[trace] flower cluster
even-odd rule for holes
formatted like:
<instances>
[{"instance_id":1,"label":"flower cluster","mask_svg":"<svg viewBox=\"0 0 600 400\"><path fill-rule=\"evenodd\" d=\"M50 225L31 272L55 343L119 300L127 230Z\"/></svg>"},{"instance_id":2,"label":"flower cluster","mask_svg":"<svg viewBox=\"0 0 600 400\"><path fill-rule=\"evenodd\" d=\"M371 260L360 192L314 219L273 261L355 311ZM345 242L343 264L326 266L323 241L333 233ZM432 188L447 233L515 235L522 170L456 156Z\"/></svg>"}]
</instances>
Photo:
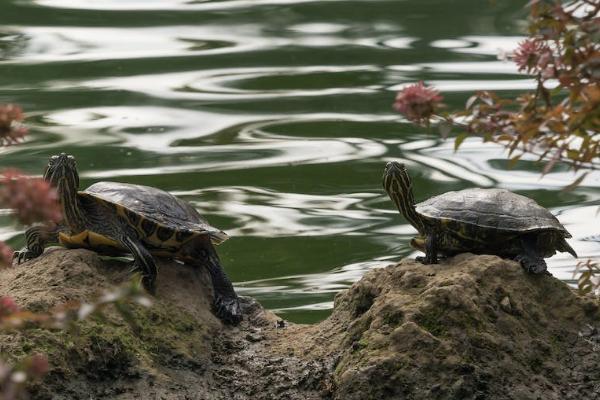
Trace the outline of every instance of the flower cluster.
<instances>
[{"instance_id":1,"label":"flower cluster","mask_svg":"<svg viewBox=\"0 0 600 400\"><path fill-rule=\"evenodd\" d=\"M16 170L12 169L4 171L4 175L0 182L0 205L14 209L18 220L25 225L29 225L35 222L59 222L61 219L61 210L55 189L51 187L49 183L40 178L34 178L28 177Z\"/></svg>"},{"instance_id":2,"label":"flower cluster","mask_svg":"<svg viewBox=\"0 0 600 400\"><path fill-rule=\"evenodd\" d=\"M517 64L519 71L524 71L528 73L541 73L544 79L548 79L556 77L556 64L557 62L551 49L544 39L533 39L529 38L519 43L519 47L515 50L512 57L514 62Z\"/></svg>"},{"instance_id":3,"label":"flower cluster","mask_svg":"<svg viewBox=\"0 0 600 400\"><path fill-rule=\"evenodd\" d=\"M397 94L393 107L410 121L420 123L428 122L431 116L433 116L439 107L443 97L439 95L439 92L431 88L424 86L423 81L419 83L407 86Z\"/></svg>"},{"instance_id":4,"label":"flower cluster","mask_svg":"<svg viewBox=\"0 0 600 400\"><path fill-rule=\"evenodd\" d=\"M24 116L22 110L19 106L12 104L0 104L0 144L4 145L8 145L16 143L24 137L27 132L27 128L21 124L24 119Z\"/></svg>"}]
</instances>

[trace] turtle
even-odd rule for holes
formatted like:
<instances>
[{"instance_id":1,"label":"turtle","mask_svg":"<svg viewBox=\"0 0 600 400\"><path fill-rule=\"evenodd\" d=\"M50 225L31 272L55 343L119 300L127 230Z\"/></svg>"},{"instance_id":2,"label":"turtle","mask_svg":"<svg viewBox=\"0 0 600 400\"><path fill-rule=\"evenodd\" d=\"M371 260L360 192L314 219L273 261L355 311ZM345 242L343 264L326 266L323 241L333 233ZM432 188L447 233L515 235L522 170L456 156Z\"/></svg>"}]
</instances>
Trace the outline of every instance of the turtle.
<instances>
[{"instance_id":1,"label":"turtle","mask_svg":"<svg viewBox=\"0 0 600 400\"><path fill-rule=\"evenodd\" d=\"M577 259L577 254L565 239L573 237L552 213L529 198L504 189L494 188L487 189L476 188L447 192L416 204L414 198L411 180L405 166L400 163L393 161L386 164L383 176L383 187L400 212L418 232L418 236L411 240L411 246L425 253L425 257L418 257L418 261L428 264L438 263L438 255L451 256L464 252L496 255L518 261L526 271L536 274L548 274L545 258L554 255L557 251L569 253Z\"/></svg>"},{"instance_id":2,"label":"turtle","mask_svg":"<svg viewBox=\"0 0 600 400\"><path fill-rule=\"evenodd\" d=\"M134 259L134 270L141 272L143 286L151 293L155 295L157 268L154 257L168 257L198 268L207 267L213 286L213 312L226 323L238 324L242 318L240 302L230 281L223 270L213 244L220 244L228 238L226 233L213 227L188 203L163 190L147 186L115 182L98 182L79 192L79 177L74 156L61 153L50 158L43 177L56 189L63 214L63 221L51 228L45 225L33 226L26 231L26 247L15 253L17 263L41 256L46 245L56 243L69 248L85 248L111 256L130 253Z\"/></svg>"}]
</instances>

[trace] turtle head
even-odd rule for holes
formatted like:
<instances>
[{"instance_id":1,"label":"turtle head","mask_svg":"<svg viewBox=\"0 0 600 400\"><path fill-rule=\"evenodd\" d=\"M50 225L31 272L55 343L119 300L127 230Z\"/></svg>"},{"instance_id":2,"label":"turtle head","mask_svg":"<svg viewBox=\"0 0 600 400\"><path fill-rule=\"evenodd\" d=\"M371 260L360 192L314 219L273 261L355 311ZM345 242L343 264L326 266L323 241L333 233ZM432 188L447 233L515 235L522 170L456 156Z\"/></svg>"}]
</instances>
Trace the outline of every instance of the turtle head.
<instances>
[{"instance_id":1,"label":"turtle head","mask_svg":"<svg viewBox=\"0 0 600 400\"><path fill-rule=\"evenodd\" d=\"M49 161L44 174L44 179L50 183L54 187L58 189L67 189L77 191L79 184L79 176L76 167L75 157L62 153L59 155L55 155L50 157Z\"/></svg>"},{"instance_id":2,"label":"turtle head","mask_svg":"<svg viewBox=\"0 0 600 400\"><path fill-rule=\"evenodd\" d=\"M383 179L383 186L387 193L398 209L411 224L422 234L425 230L423 222L421 218L415 210L415 202L412 187L412 182L404 164L393 161L387 163L384 170Z\"/></svg>"},{"instance_id":3,"label":"turtle head","mask_svg":"<svg viewBox=\"0 0 600 400\"><path fill-rule=\"evenodd\" d=\"M52 186L56 188L63 211L63 222L68 226L74 229L78 229L85 225L86 219L82 212L77 195L79 184L79 176L76 167L75 157L62 153L59 155L55 155L50 158L44 174L44 179Z\"/></svg>"},{"instance_id":4,"label":"turtle head","mask_svg":"<svg viewBox=\"0 0 600 400\"><path fill-rule=\"evenodd\" d=\"M412 182L404 164L394 161L387 163L384 170L383 179L383 186L386 191L395 202L394 197L398 197L403 202L410 198L414 201L412 194Z\"/></svg>"}]
</instances>

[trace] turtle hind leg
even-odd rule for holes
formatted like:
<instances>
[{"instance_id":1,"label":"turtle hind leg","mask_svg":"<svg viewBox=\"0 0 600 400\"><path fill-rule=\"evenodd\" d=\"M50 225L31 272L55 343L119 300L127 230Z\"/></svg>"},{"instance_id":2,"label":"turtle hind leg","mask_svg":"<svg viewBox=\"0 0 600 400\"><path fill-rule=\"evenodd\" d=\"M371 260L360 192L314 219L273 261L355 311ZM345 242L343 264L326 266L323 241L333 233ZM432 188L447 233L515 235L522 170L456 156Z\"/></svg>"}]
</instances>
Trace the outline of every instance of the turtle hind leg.
<instances>
[{"instance_id":1,"label":"turtle hind leg","mask_svg":"<svg viewBox=\"0 0 600 400\"><path fill-rule=\"evenodd\" d=\"M536 238L526 236L522 236L520 240L521 240L522 253L518 255L513 259L521 264L521 265L527 272L535 274L545 274L552 275L547 270L547 265L543 257L538 252L536 249Z\"/></svg>"},{"instance_id":2,"label":"turtle hind leg","mask_svg":"<svg viewBox=\"0 0 600 400\"><path fill-rule=\"evenodd\" d=\"M185 245L180 254L182 261L190 265L207 268L213 285L213 304L212 306L214 314L225 323L233 325L239 324L242 320L242 312L239 298L235 292L232 284L221 266L219 258L207 235L206 237L200 237Z\"/></svg>"}]
</instances>

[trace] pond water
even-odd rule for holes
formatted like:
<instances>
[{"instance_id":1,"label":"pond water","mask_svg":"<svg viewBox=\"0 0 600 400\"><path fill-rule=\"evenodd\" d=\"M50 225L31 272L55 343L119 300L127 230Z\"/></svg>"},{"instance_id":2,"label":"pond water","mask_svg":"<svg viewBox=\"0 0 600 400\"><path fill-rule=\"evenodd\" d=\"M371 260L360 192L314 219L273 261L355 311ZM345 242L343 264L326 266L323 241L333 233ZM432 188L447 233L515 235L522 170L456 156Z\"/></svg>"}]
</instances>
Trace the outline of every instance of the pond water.
<instances>
[{"instance_id":1,"label":"pond water","mask_svg":"<svg viewBox=\"0 0 600 400\"><path fill-rule=\"evenodd\" d=\"M331 309L334 295L368 271L414 253L407 244L414 231L397 212L380 185L385 161L400 160L407 164L414 179L417 201L450 190L472 187L502 187L529 196L552 210L573 235L572 244L582 258L600 255L600 243L585 239L599 233L600 175L593 172L574 192L560 191L576 177L565 168L558 167L542 179L535 160L525 160L508 170L502 148L470 140L455 154L452 143L406 122L390 108L397 90L406 83L423 80L443 91L449 107L461 107L472 91L490 88L510 97L534 85L509 62L498 61L497 53L514 48L524 32L527 12L522 1L482 2L478 0L443 1L257 0L202 1L186 0L4 0L0 10L0 102L19 102L27 112L31 134L23 145L2 149L0 167L15 166L39 176L49 155L64 151L77 157L84 187L98 180L113 180L161 187L189 201L213 223L233 237L217 250L239 293L251 295L292 321L311 322L324 318ZM572 283L576 260L562 253L548 260L552 274ZM0 238L19 248L23 243L22 232L5 213L0 219Z\"/></svg>"}]
</instances>

